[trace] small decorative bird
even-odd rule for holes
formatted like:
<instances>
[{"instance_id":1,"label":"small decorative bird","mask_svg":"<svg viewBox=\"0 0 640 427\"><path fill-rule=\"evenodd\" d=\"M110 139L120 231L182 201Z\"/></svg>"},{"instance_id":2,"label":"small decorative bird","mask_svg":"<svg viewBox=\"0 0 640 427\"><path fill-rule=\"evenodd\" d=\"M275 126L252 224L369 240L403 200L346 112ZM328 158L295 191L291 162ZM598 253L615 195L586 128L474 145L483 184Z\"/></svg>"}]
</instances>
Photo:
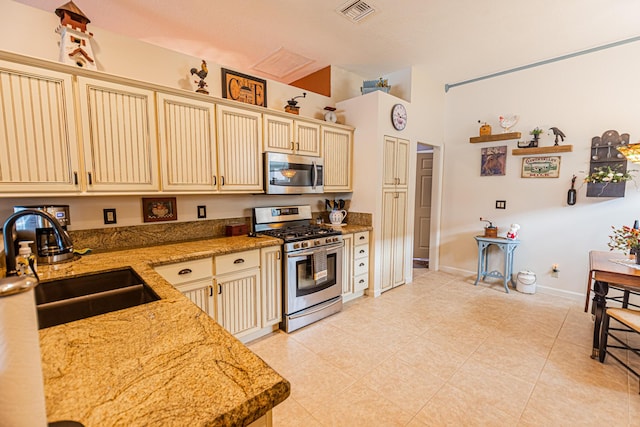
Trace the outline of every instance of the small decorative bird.
<instances>
[{"instance_id":1,"label":"small decorative bird","mask_svg":"<svg viewBox=\"0 0 640 427\"><path fill-rule=\"evenodd\" d=\"M207 65L205 60L202 60L201 68L202 69L198 70L192 67L190 71L191 75L197 75L200 79L199 81L197 80L194 82L198 83L198 89L195 91L204 94L210 94L205 88L207 84L204 80L208 74L208 70Z\"/></svg>"},{"instance_id":2,"label":"small decorative bird","mask_svg":"<svg viewBox=\"0 0 640 427\"><path fill-rule=\"evenodd\" d=\"M552 130L555 136L554 146L555 144L557 147L559 140L558 142L559 137L560 139L563 143L566 136L561 130L556 127L551 127L550 130Z\"/></svg>"}]
</instances>

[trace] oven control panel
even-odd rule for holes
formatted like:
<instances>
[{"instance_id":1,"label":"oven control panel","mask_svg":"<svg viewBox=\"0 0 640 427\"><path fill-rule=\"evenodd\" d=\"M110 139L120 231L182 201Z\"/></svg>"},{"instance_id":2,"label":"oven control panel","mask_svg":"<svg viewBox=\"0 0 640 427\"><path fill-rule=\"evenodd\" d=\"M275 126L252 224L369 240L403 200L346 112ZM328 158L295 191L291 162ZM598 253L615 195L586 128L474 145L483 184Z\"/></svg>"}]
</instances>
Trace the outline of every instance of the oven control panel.
<instances>
[{"instance_id":1,"label":"oven control panel","mask_svg":"<svg viewBox=\"0 0 640 427\"><path fill-rule=\"evenodd\" d=\"M312 248L316 248L339 243L343 240L341 235L337 235L335 236L324 237L318 238L314 238L302 241L287 243L285 245L285 252L289 252L294 251Z\"/></svg>"}]
</instances>

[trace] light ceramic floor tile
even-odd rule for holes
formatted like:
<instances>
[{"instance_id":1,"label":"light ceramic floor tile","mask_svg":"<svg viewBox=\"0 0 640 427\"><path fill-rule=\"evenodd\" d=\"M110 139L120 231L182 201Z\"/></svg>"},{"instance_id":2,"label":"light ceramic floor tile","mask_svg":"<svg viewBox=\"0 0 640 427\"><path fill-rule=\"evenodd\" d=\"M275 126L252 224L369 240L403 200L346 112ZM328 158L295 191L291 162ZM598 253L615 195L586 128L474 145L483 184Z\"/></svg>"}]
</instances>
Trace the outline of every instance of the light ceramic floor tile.
<instances>
[{"instance_id":1,"label":"light ceramic floor tile","mask_svg":"<svg viewBox=\"0 0 640 427\"><path fill-rule=\"evenodd\" d=\"M500 283L472 285L476 276L462 278L440 272L420 271L413 283L396 288L377 298L366 296L346 303L342 312L289 334L278 332L249 344L250 348L291 382L290 398L274 409L275 425L294 426L532 426L576 426L627 425L640 427L640 398L638 380L610 357L602 364L590 358L593 324L590 313L584 313L582 301L572 301L545 294L505 293ZM619 350L613 350L635 366L640 366L640 359ZM628 340L640 342L640 336Z\"/></svg>"},{"instance_id":2,"label":"light ceramic floor tile","mask_svg":"<svg viewBox=\"0 0 640 427\"><path fill-rule=\"evenodd\" d=\"M359 383L348 388L321 407L312 412L315 418L320 419L324 426L343 426L347 427L358 426L404 426L408 424L413 416L388 400L385 396Z\"/></svg>"},{"instance_id":3,"label":"light ceramic floor tile","mask_svg":"<svg viewBox=\"0 0 640 427\"><path fill-rule=\"evenodd\" d=\"M444 385L444 380L413 367L395 356L379 365L363 378L360 382L384 396L402 409L406 411L414 414L424 406L427 401Z\"/></svg>"}]
</instances>

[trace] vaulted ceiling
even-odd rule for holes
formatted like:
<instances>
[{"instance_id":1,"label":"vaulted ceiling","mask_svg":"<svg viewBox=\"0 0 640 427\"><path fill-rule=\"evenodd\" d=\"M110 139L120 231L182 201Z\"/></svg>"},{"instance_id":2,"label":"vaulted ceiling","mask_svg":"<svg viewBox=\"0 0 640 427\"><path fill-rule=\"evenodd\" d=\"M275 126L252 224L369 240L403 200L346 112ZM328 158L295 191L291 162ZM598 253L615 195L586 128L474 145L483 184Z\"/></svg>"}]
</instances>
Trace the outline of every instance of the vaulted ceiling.
<instances>
[{"instance_id":1,"label":"vaulted ceiling","mask_svg":"<svg viewBox=\"0 0 640 427\"><path fill-rule=\"evenodd\" d=\"M74 0L75 4L92 20L89 29L99 38L99 28L206 59L227 67L287 83L328 65L337 66L371 79L415 65L423 65L438 79L444 82L454 82L630 38L639 35L640 1L632 0L372 0L178 0ZM52 12L66 0L15 0L21 3ZM348 16L372 11L359 21L351 21L340 11L345 9Z\"/></svg>"}]
</instances>

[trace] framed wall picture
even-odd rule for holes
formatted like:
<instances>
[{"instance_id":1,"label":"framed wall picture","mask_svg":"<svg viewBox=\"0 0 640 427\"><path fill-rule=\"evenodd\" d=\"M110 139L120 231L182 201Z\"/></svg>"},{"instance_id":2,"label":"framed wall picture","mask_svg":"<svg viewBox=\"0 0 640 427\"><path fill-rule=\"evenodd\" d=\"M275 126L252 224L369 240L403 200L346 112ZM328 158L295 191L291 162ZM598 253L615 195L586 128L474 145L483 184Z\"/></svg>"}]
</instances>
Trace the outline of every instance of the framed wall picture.
<instances>
[{"instance_id":1,"label":"framed wall picture","mask_svg":"<svg viewBox=\"0 0 640 427\"><path fill-rule=\"evenodd\" d=\"M142 205L143 221L147 222L170 221L177 220L177 206L175 197L167 197L165 198L142 198Z\"/></svg>"},{"instance_id":2,"label":"framed wall picture","mask_svg":"<svg viewBox=\"0 0 640 427\"><path fill-rule=\"evenodd\" d=\"M550 156L548 157L524 157L522 160L522 169L521 176L524 178L558 178L560 169L560 156Z\"/></svg>"},{"instance_id":3,"label":"framed wall picture","mask_svg":"<svg viewBox=\"0 0 640 427\"><path fill-rule=\"evenodd\" d=\"M263 107L267 107L267 89L266 80L261 79L226 69L222 68L222 97L229 99Z\"/></svg>"},{"instance_id":4,"label":"framed wall picture","mask_svg":"<svg viewBox=\"0 0 640 427\"><path fill-rule=\"evenodd\" d=\"M500 146L496 147L481 148L481 176L501 176L505 175L506 168L507 146Z\"/></svg>"}]
</instances>

